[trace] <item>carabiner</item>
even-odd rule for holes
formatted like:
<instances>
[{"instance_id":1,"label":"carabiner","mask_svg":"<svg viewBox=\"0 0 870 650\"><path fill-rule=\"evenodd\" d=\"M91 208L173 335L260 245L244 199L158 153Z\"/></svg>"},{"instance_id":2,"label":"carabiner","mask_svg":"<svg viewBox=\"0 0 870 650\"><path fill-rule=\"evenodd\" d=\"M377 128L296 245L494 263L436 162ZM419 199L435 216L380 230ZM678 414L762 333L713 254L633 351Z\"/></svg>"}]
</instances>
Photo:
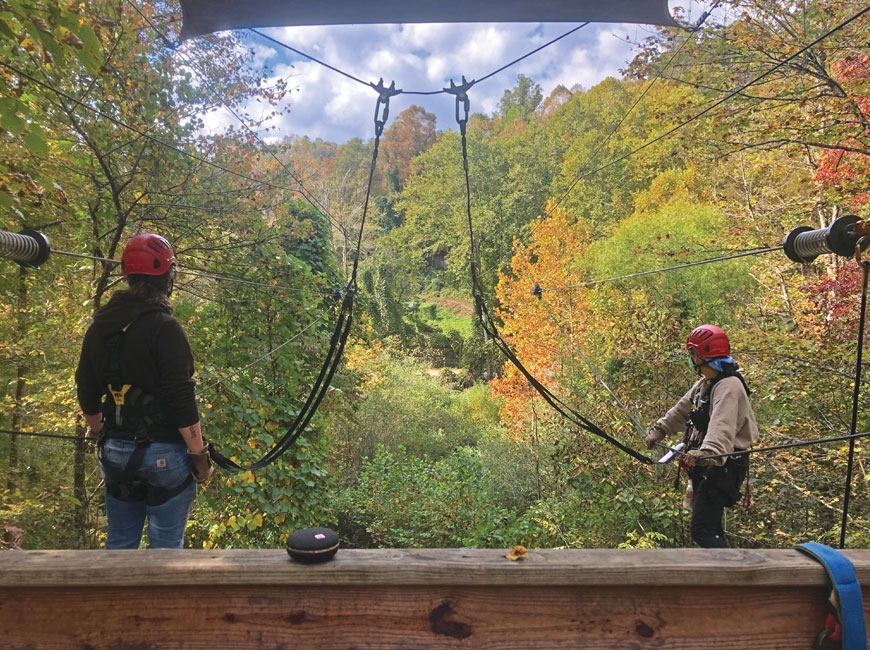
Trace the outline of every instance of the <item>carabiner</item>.
<instances>
[{"instance_id":1,"label":"carabiner","mask_svg":"<svg viewBox=\"0 0 870 650\"><path fill-rule=\"evenodd\" d=\"M817 635L813 650L825 650L825 641L829 639L833 642L838 643L842 640L842 629L836 618L833 614L828 614L825 623L825 628Z\"/></svg>"}]
</instances>

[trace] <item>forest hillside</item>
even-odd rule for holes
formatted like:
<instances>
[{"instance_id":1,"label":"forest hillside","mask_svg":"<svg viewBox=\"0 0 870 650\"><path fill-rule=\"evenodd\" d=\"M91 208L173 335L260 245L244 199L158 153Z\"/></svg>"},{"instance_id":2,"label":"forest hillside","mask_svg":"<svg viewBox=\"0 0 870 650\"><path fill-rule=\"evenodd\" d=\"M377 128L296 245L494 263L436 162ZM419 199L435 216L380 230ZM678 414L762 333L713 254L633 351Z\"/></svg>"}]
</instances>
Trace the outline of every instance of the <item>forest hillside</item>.
<instances>
[{"instance_id":1,"label":"forest hillside","mask_svg":"<svg viewBox=\"0 0 870 650\"><path fill-rule=\"evenodd\" d=\"M797 264L782 251L783 238L796 227L822 230L846 215L867 219L870 151L870 7L855 1L730 0L697 31L663 29L641 44L622 75L589 88L560 86L546 97L535 80L519 74L492 115L471 108L456 124L442 124L417 105L393 117L373 139L333 143L300 135L276 142L259 133L249 102L272 108L293 91L288 81L267 84L240 32L198 38L196 47L174 47L181 12L173 2L71 4L5 0L0 12L0 232L41 231L51 242L52 254L38 269L0 257L0 547L97 548L104 542L103 488L94 449L76 402L73 376L85 327L121 282L117 262L126 241L139 231L156 231L172 241L180 265L173 305L194 350L203 434L240 470L219 469L195 501L186 545L195 548L279 548L294 528L331 526L349 547L675 547L691 545L677 465L653 463L665 450L645 450L643 434L696 380L683 348L689 332L704 322L724 327L748 385L762 434L750 463L747 502L728 510L726 531L732 547L784 547L810 540L861 547L870 545L870 485L863 436L870 432L866 372L855 389L867 262L831 253ZM219 136L203 136L201 117L218 104L234 110L240 122ZM265 468L247 467L271 453Z\"/></svg>"}]
</instances>

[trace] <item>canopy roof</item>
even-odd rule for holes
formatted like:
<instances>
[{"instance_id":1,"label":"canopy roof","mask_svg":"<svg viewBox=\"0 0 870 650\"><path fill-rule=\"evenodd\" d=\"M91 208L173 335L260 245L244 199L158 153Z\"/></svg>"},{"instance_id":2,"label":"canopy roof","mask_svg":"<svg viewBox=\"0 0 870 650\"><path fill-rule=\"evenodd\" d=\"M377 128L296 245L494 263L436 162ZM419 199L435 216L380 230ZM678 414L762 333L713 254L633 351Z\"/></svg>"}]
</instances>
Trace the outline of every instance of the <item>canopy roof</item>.
<instances>
[{"instance_id":1,"label":"canopy roof","mask_svg":"<svg viewBox=\"0 0 870 650\"><path fill-rule=\"evenodd\" d=\"M216 31L260 27L315 25L409 23L536 22L598 22L631 23L677 26L668 8L668 0L381 0L180 0L183 12L182 40Z\"/></svg>"}]
</instances>

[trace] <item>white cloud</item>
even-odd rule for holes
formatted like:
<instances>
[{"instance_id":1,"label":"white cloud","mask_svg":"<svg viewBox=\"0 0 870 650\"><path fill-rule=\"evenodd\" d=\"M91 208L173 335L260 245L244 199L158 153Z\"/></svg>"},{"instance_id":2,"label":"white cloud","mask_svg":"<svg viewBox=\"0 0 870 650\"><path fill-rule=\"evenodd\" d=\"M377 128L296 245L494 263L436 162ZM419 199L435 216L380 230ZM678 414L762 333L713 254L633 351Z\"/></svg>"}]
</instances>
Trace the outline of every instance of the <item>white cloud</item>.
<instances>
[{"instance_id":1,"label":"white cloud","mask_svg":"<svg viewBox=\"0 0 870 650\"><path fill-rule=\"evenodd\" d=\"M290 113L282 118L279 130L269 134L319 137L341 143L355 136L367 140L374 137L374 113L378 94L368 85L382 79L387 87L392 81L406 93L432 93L465 79L478 81L469 92L471 112L493 113L505 90L513 88L520 73L540 84L546 97L556 85L591 87L608 76L619 76L618 71L632 58L632 47L624 40L627 33L641 40L652 28L633 25L590 24L494 75L489 75L577 26L561 24L458 24L365 25L296 27L261 30L272 38L344 73L339 73L252 33L246 44L294 89L289 96ZM414 103L435 114L439 130L456 129L454 97L439 92L433 95L401 94L390 100L390 120ZM210 129L227 125L227 116L216 113L205 118Z\"/></svg>"}]
</instances>

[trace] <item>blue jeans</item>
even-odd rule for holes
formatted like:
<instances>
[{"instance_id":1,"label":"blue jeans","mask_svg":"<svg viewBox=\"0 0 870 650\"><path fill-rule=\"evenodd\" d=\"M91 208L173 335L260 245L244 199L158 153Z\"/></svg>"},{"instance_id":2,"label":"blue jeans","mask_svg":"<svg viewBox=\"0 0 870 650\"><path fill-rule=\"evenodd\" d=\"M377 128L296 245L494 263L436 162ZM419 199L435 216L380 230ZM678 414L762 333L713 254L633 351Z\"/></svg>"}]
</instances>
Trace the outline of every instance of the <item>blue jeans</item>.
<instances>
[{"instance_id":1,"label":"blue jeans","mask_svg":"<svg viewBox=\"0 0 870 650\"><path fill-rule=\"evenodd\" d=\"M154 506L147 505L146 501L122 501L106 492L105 503L108 525L106 549L138 549L147 518L148 548L183 548L185 530L190 510L196 494L196 484L191 482L183 491L162 504ZM141 466L136 474L151 486L172 488L182 483L191 474L191 464L184 443L152 442L147 448ZM123 471L136 446L136 442L109 438L100 452L101 469L106 480L116 479Z\"/></svg>"}]
</instances>

